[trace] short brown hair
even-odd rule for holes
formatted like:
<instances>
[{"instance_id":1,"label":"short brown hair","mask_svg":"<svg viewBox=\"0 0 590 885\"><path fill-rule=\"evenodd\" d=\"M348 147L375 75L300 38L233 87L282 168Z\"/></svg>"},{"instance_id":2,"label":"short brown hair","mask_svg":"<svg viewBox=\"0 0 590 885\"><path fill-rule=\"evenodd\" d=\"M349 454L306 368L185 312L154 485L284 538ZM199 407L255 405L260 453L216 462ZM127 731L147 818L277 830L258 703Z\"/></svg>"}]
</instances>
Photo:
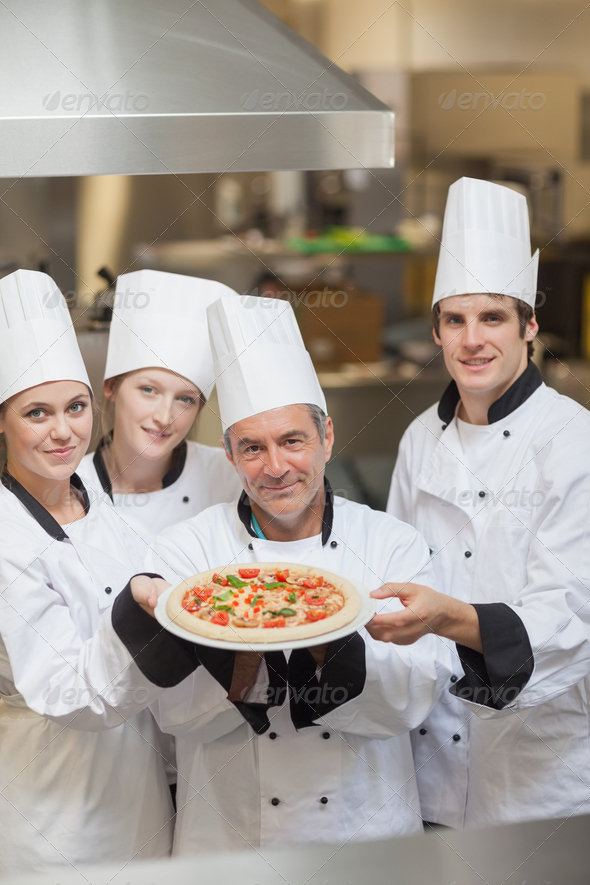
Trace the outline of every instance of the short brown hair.
<instances>
[{"instance_id":1,"label":"short brown hair","mask_svg":"<svg viewBox=\"0 0 590 885\"><path fill-rule=\"evenodd\" d=\"M524 338L526 331L527 324L531 321L535 313L533 308L525 302L519 299L513 298L517 317L520 325L520 337ZM434 329L438 337L439 336L441 310L439 301L432 307L432 317ZM534 351L534 343L531 341L527 343L527 355L529 360L533 357ZM502 298L507 297L502 295L491 295L491 297L498 298Z\"/></svg>"}]
</instances>

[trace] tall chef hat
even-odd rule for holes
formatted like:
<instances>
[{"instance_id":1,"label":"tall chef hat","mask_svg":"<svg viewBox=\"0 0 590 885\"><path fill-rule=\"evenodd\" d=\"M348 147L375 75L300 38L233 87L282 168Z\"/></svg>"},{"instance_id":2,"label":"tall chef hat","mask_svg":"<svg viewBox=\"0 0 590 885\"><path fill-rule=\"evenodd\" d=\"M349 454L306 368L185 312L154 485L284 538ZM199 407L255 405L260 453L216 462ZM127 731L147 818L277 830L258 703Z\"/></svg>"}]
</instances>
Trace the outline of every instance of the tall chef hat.
<instances>
[{"instance_id":1,"label":"tall chef hat","mask_svg":"<svg viewBox=\"0 0 590 885\"><path fill-rule=\"evenodd\" d=\"M82 382L90 388L90 383L78 345L65 299L53 280L45 273L20 269L0 280L0 403L22 391L47 382L69 380Z\"/></svg>"},{"instance_id":2,"label":"tall chef hat","mask_svg":"<svg viewBox=\"0 0 590 885\"><path fill-rule=\"evenodd\" d=\"M188 276L151 270L143 270L118 276L104 379L150 367L169 369L195 384L207 398L214 382L213 362L207 328L206 308L213 302L221 298L238 295L233 290L219 282Z\"/></svg>"},{"instance_id":3,"label":"tall chef hat","mask_svg":"<svg viewBox=\"0 0 590 885\"><path fill-rule=\"evenodd\" d=\"M310 357L305 348L291 305L287 302L276 299L243 296L238 299L220 299L207 309L221 420L224 431L238 421L275 408L302 403L314 404L327 411L326 402Z\"/></svg>"},{"instance_id":4,"label":"tall chef hat","mask_svg":"<svg viewBox=\"0 0 590 885\"><path fill-rule=\"evenodd\" d=\"M450 187L445 210L441 245L432 306L442 299L453 295L487 293L510 295L525 302L534 308L537 287L538 251L531 257L529 218L526 198L512 189L486 181L462 177Z\"/></svg>"}]
</instances>

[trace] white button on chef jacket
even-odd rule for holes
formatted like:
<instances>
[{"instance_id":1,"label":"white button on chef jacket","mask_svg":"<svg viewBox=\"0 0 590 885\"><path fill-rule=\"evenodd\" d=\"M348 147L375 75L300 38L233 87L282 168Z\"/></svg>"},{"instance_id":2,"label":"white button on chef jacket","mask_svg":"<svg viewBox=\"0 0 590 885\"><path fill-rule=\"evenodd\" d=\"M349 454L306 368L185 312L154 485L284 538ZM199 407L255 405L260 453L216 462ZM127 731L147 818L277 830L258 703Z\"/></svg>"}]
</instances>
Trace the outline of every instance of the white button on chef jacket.
<instances>
[{"instance_id":1,"label":"white button on chef jacket","mask_svg":"<svg viewBox=\"0 0 590 885\"><path fill-rule=\"evenodd\" d=\"M179 777L175 853L318 842L344 843L348 840L382 838L420 831L422 826L408 731L428 715L450 675L449 651L436 637L428 637L407 648L373 641L363 629L366 661L366 681L361 694L326 714L314 726L295 731L287 705L269 709L270 730L257 736L203 666L175 688L164 691L153 709L163 730L176 734ZM321 567L354 578L373 590L387 580L432 580L425 541L410 527L358 504L335 497L333 529L329 542L322 547L321 536L287 543L270 542L250 536L238 516L236 505L221 504L160 534L146 565L169 580L233 562L282 561ZM398 607L400 603L387 601L378 607Z\"/></svg>"},{"instance_id":2,"label":"white button on chef jacket","mask_svg":"<svg viewBox=\"0 0 590 885\"><path fill-rule=\"evenodd\" d=\"M415 525L430 545L438 589L471 603L507 603L523 622L535 657L532 676L516 699L501 711L458 700L446 692L426 722L412 736L424 819L455 827L487 825L502 822L585 813L590 810L589 706L590 634L590 413L576 403L542 384L516 409L493 423L470 433L453 418L444 431L435 405L413 422L402 440L392 482L387 511ZM456 666L454 675L460 679L464 672Z\"/></svg>"},{"instance_id":3,"label":"white button on chef jacket","mask_svg":"<svg viewBox=\"0 0 590 885\"><path fill-rule=\"evenodd\" d=\"M0 870L3 874L59 866L121 862L165 856L170 852L172 808L153 718L146 707L160 691L141 674L111 626L111 604L133 574L142 569L129 553L133 546L129 531L110 505L92 504L85 518L64 527L67 538L61 541L50 535L12 492L0 484L0 831L2 835Z\"/></svg>"}]
</instances>

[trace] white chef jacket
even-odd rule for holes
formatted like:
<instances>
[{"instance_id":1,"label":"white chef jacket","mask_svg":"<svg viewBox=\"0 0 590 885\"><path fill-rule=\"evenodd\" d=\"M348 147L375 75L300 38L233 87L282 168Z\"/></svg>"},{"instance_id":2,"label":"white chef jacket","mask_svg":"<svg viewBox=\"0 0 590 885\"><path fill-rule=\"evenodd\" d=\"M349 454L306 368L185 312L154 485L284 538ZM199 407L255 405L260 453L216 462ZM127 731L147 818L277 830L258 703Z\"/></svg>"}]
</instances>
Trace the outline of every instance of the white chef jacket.
<instances>
[{"instance_id":1,"label":"white chef jacket","mask_svg":"<svg viewBox=\"0 0 590 885\"><path fill-rule=\"evenodd\" d=\"M465 426L454 416L458 390L451 384L442 399L413 422L402 439L390 491L388 512L417 526L431 548L438 589L467 602L505 604L478 608L485 656L460 648L463 666L457 657L450 687L463 701L446 693L426 721L411 735L424 819L454 827L475 826L545 817L557 817L590 811L589 693L590 653L589 628L590 612L590 413L574 401L541 384L533 364L490 410L490 424L482 427ZM517 688L493 709L485 694L472 703L468 685L484 662L495 685L513 683ZM522 665L523 678L512 677Z\"/></svg>"},{"instance_id":2,"label":"white chef jacket","mask_svg":"<svg viewBox=\"0 0 590 885\"><path fill-rule=\"evenodd\" d=\"M176 464L163 478L163 489L152 492L123 493L111 492L110 481L102 456L103 441L96 451L83 457L78 472L80 477L92 487L99 488L110 497L121 516L134 531L138 537L142 558L146 555L150 544L159 533L175 523L190 517L215 504L234 500L241 493L242 487L235 468L228 460L222 448L204 445L193 441L184 441L179 448Z\"/></svg>"},{"instance_id":3,"label":"white chef jacket","mask_svg":"<svg viewBox=\"0 0 590 885\"><path fill-rule=\"evenodd\" d=\"M50 866L122 862L166 856L171 848L173 811L161 757L155 747L155 723L147 707L159 690L143 676L112 629L110 611L114 599L139 568L129 555L129 532L110 505L92 504L85 518L61 528L45 509L20 488L20 497L0 484L0 846L0 873L46 870ZM23 492L33 512L22 504ZM84 491L76 475L71 482Z\"/></svg>"},{"instance_id":4,"label":"white chef jacket","mask_svg":"<svg viewBox=\"0 0 590 885\"><path fill-rule=\"evenodd\" d=\"M408 731L430 712L450 674L447 649L437 637L426 637L411 647L398 647L373 641L364 629L343 641L342 658L365 672L358 695L325 713L296 732L287 703L269 707L270 731L258 735L227 698L227 693L203 666L176 687L163 693L153 710L163 730L177 735L178 772L178 810L174 853L273 846L315 842L342 843L349 840L383 838L422 830ZM372 590L388 580L432 580L425 542L414 529L368 507L335 498L332 531L323 546L321 536L282 544L251 537L234 504L220 504L159 534L148 560L148 568L170 581L232 562L269 561L295 562L324 568L358 580ZM378 602L378 608L398 608L398 601ZM277 665L266 660L272 686ZM321 673L328 681L330 649ZM288 667L296 660L292 651Z\"/></svg>"}]
</instances>

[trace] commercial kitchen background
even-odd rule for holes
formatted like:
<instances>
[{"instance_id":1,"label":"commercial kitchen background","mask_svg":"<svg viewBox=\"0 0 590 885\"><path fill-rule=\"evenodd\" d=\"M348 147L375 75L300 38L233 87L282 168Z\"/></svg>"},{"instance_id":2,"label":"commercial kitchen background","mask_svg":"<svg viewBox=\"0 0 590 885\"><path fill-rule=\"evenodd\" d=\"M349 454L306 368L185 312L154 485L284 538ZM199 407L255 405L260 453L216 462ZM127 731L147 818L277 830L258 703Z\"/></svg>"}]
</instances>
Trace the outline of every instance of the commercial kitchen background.
<instances>
[{"instance_id":1,"label":"commercial kitchen background","mask_svg":"<svg viewBox=\"0 0 590 885\"><path fill-rule=\"evenodd\" d=\"M439 396L448 379L430 331L429 312L447 186L464 174L510 184L529 198L533 246L541 249L538 317L541 329L536 358L547 382L586 405L590 398L590 13L583 0L442 0L363 0L267 0L266 6L395 111L396 163L392 170L151 175L0 179L0 275L20 266L48 271L67 295L95 390L100 392L113 290L107 281L130 269L151 268L218 279L242 293L273 288L294 301L304 337L316 364L336 428L337 444L329 472L334 488L353 499L384 507L399 438L410 421ZM197 438L218 445L220 429L214 396L202 417ZM338 96L314 95L312 87L305 99L312 110L316 101L338 101ZM262 101L263 95L245 93L242 107Z\"/></svg>"}]
</instances>

